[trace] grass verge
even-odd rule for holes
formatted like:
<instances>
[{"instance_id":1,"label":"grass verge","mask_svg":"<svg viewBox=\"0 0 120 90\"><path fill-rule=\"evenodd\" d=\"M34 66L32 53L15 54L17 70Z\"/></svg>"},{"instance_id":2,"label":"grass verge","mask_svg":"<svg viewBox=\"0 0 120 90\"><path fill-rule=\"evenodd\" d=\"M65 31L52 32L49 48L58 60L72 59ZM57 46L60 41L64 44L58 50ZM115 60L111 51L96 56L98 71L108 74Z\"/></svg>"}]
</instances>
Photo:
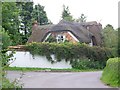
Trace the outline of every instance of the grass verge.
<instances>
[{"instance_id":1,"label":"grass verge","mask_svg":"<svg viewBox=\"0 0 120 90\"><path fill-rule=\"evenodd\" d=\"M17 71L27 71L25 72L30 71L39 71L43 72L41 71L46 72L80 72L93 71L102 71L99 69L100 70L96 69L89 69L85 70L73 69L74 68L70 69L59 69L45 68L33 68L19 67L8 67L4 70Z\"/></svg>"}]
</instances>

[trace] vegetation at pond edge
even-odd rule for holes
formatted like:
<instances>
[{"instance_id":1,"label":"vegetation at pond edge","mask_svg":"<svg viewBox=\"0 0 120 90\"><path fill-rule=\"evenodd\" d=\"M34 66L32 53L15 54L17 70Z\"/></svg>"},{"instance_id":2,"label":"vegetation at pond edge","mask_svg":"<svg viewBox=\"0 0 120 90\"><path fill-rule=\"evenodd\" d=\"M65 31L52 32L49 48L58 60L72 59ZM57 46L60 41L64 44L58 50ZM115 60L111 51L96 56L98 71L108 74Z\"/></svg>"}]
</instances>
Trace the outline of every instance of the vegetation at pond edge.
<instances>
[{"instance_id":1,"label":"vegetation at pond edge","mask_svg":"<svg viewBox=\"0 0 120 90\"><path fill-rule=\"evenodd\" d=\"M120 87L120 58L110 58L107 62L107 64L103 72L101 79L105 84L115 87Z\"/></svg>"},{"instance_id":2,"label":"vegetation at pond edge","mask_svg":"<svg viewBox=\"0 0 120 90\"><path fill-rule=\"evenodd\" d=\"M58 62L62 60L63 59L65 59L66 63L68 60L72 66L73 67L79 69L87 69L87 68L91 69L95 68L93 69L103 69L105 67L107 59L112 58L110 57L114 57L113 53L111 51L113 50L109 48L99 47L97 46L91 47L85 44L77 43L79 44L67 43L59 43L61 44L53 43L49 43L43 42L45 43L40 43L32 42L34 43L30 43L25 46L25 49L29 51L30 51L31 55L32 53L34 57L35 53L36 54L44 56L46 56L49 61L53 63L54 63L54 59L53 61L51 55L55 55L55 57L57 61Z\"/></svg>"}]
</instances>

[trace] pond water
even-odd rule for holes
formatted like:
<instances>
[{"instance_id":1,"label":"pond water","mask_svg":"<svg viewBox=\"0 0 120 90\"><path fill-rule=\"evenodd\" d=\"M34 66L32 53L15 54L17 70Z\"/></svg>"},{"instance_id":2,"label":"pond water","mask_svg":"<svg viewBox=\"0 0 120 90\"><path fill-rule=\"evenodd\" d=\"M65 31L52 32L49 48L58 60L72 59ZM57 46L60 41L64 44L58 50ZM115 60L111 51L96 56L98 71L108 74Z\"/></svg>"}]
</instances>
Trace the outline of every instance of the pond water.
<instances>
[{"instance_id":1,"label":"pond water","mask_svg":"<svg viewBox=\"0 0 120 90\"><path fill-rule=\"evenodd\" d=\"M15 59L14 63L13 61L10 61L11 65L10 63L10 67L28 67L43 68L50 68L63 69L72 68L70 64L70 62L65 62L65 60L59 61L61 62L56 62L52 64L53 63L49 62L45 56L43 56L35 55L33 58L32 54L29 53L31 52L20 51L16 51L16 53L15 53L13 58L15 58ZM55 61L54 55L52 55L52 57Z\"/></svg>"}]
</instances>

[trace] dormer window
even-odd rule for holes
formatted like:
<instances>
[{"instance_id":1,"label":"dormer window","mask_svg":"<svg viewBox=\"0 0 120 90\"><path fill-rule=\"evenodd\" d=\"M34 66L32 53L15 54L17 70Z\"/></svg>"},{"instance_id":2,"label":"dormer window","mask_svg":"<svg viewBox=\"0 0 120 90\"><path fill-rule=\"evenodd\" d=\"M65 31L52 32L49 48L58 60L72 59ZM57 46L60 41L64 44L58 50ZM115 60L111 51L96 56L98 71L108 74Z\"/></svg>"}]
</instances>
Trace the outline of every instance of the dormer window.
<instances>
[{"instance_id":1,"label":"dormer window","mask_svg":"<svg viewBox=\"0 0 120 90\"><path fill-rule=\"evenodd\" d=\"M58 36L57 34L56 40L57 38L57 43L64 42L65 42L65 36L60 34Z\"/></svg>"}]
</instances>

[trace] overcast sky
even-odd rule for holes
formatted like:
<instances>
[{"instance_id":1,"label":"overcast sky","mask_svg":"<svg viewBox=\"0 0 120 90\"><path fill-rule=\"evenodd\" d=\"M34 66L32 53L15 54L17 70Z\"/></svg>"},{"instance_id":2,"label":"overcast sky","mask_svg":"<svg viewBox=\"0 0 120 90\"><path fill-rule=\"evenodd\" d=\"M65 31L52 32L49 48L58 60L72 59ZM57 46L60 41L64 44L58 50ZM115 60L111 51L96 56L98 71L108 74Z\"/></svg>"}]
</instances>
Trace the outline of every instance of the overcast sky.
<instances>
[{"instance_id":1,"label":"overcast sky","mask_svg":"<svg viewBox=\"0 0 120 90\"><path fill-rule=\"evenodd\" d=\"M116 29L118 26L118 1L120 0L33 0L34 4L38 4L38 3L43 6L45 6L45 10L49 19L55 24L56 24L60 21L63 8L63 3L66 6L68 6L72 16L75 18L81 17L80 16L82 13L86 15L87 17L87 21L95 21L100 22L103 26L103 27L108 24L114 25L112 26Z\"/></svg>"}]
</instances>

